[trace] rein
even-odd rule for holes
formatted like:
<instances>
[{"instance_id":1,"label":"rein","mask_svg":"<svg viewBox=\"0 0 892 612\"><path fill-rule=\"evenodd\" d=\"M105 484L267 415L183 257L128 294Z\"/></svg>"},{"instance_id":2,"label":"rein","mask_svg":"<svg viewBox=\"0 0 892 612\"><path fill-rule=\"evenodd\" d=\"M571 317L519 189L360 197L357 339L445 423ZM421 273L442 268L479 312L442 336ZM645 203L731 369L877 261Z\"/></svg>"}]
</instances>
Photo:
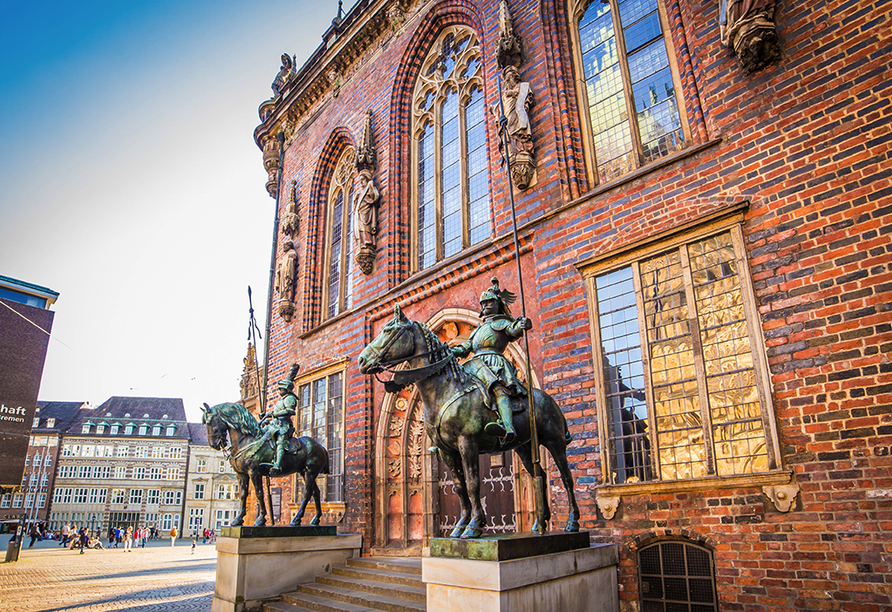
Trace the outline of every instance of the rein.
<instances>
[{"instance_id":1,"label":"rein","mask_svg":"<svg viewBox=\"0 0 892 612\"><path fill-rule=\"evenodd\" d=\"M376 373L375 378L385 386L385 391L389 393L396 393L409 386L439 373L455 359L454 353L446 347L444 357L427 365L416 368L409 368L398 370L394 367L407 360L383 361L378 361L377 365L392 374L391 380L387 381L381 380ZM445 351L443 347L439 347L411 356L417 358L434 358ZM408 328L402 327L399 334L394 335L390 340L380 351L375 351L380 355L386 354L386 350L404 333L408 332ZM430 342L427 336L428 331L415 321L413 325L418 325L424 331L429 350ZM413 345L411 350L414 350L415 342L415 336L411 334Z\"/></svg>"}]
</instances>

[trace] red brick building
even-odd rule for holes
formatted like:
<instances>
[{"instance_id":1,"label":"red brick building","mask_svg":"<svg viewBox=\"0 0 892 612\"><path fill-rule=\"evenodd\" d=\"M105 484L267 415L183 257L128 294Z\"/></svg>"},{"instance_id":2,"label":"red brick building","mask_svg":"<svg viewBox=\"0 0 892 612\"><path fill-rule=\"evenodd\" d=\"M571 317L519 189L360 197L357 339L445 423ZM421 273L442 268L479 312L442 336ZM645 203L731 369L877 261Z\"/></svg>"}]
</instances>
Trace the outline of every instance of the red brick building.
<instances>
[{"instance_id":1,"label":"red brick building","mask_svg":"<svg viewBox=\"0 0 892 612\"><path fill-rule=\"evenodd\" d=\"M534 381L561 404L575 439L569 450L584 527L594 540L619 545L621 601L625 610L880 610L892 607L892 409L892 306L890 92L890 3L864 0L750 6L681 0L473 1L361 0L323 35L323 45L297 70L285 60L256 132L274 197L279 186L280 228L270 382L283 378L292 360L300 362L298 430L323 440L331 452L333 473L324 486L328 518L363 536L366 552L415 555L455 517L451 484L427 449L414 390L392 394L357 370L356 357L391 317L395 303L451 344L466 338L477 322L478 298L493 276L517 292L508 189L514 183ZM491 532L530 527L530 486L511 454L482 458ZM500 164L497 125L489 109L498 104L500 80L508 103L511 177ZM549 492L559 528L568 508L556 472L549 468ZM742 25L740 10L763 12ZM520 365L527 357L512 345L509 354ZM381 200L365 185L368 172Z\"/></svg>"}]
</instances>

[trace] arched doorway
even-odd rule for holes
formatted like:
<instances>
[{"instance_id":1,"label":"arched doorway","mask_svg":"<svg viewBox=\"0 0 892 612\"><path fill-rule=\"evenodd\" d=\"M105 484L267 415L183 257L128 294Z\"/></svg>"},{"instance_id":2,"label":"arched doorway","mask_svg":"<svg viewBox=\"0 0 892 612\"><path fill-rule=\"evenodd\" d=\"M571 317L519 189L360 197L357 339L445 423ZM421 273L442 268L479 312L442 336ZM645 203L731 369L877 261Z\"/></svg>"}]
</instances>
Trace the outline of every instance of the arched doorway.
<instances>
[{"instance_id":1,"label":"arched doorway","mask_svg":"<svg viewBox=\"0 0 892 612\"><path fill-rule=\"evenodd\" d=\"M424 431L422 402L412 386L396 394L385 394L376 431L376 518L375 541L371 554L411 556L420 554L430 537L441 537L453 529L459 513L459 507L446 466L428 451L431 445ZM512 452L481 457L482 493L488 520L486 533L508 533L529 528L533 521L534 504L530 479ZM475 312L464 309L447 309L437 314L426 324L443 342L457 344L467 339L479 321ZM517 365L522 379L524 368L523 357L519 347L511 345L505 354Z\"/></svg>"}]
</instances>

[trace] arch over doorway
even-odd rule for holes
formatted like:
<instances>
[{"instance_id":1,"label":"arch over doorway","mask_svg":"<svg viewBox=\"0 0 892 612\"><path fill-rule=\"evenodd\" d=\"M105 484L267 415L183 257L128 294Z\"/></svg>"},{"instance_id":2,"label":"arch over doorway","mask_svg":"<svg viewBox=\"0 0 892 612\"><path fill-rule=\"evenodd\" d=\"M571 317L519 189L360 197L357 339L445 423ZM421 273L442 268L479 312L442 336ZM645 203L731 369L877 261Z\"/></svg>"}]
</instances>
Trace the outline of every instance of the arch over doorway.
<instances>
[{"instance_id":1,"label":"arch over doorway","mask_svg":"<svg viewBox=\"0 0 892 612\"><path fill-rule=\"evenodd\" d=\"M424 431L421 400L413 386L395 394L385 394L376 427L375 444L375 539L372 549L373 554L410 556L419 554L430 538L439 536L449 527L450 483L445 467L428 450L431 444ZM488 511L491 532L513 531L517 526L528 529L532 523L534 510L531 481L512 452L481 458L481 472L484 482L483 494L489 496L495 512ZM446 343L455 344L468 338L479 322L478 314L470 309L450 308L439 311L427 323L428 327ZM506 349L506 355L517 367L522 380L525 369L525 357L517 342ZM539 381L533 373L533 386L539 386ZM446 517L441 522L441 505Z\"/></svg>"}]
</instances>

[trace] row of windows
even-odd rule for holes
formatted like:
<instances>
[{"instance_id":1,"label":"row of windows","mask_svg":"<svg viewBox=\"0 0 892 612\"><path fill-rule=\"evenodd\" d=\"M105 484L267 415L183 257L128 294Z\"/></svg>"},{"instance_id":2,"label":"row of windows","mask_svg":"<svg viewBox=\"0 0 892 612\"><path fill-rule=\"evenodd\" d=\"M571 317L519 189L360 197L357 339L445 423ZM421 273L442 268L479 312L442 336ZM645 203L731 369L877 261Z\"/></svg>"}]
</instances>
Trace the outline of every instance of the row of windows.
<instances>
[{"instance_id":1,"label":"row of windows","mask_svg":"<svg viewBox=\"0 0 892 612\"><path fill-rule=\"evenodd\" d=\"M59 469L59 479L69 478L86 479L125 479L129 477L135 480L142 480L147 478L151 480L179 480L181 472L179 467L139 467L115 466L112 472L112 466L105 465L101 466L81 465L77 466L71 465L62 465Z\"/></svg>"},{"instance_id":2,"label":"row of windows","mask_svg":"<svg viewBox=\"0 0 892 612\"><path fill-rule=\"evenodd\" d=\"M208 473L208 460L205 458L196 458L195 473ZM229 468L229 463L223 459L217 461L217 469L218 473L232 472Z\"/></svg>"},{"instance_id":3,"label":"row of windows","mask_svg":"<svg viewBox=\"0 0 892 612\"><path fill-rule=\"evenodd\" d=\"M40 481L40 487L45 487L48 485L49 475L44 473L42 476L38 474L31 474L30 477L27 474L23 476L22 483L22 487L29 487L33 488L38 486L38 481Z\"/></svg>"},{"instance_id":4,"label":"row of windows","mask_svg":"<svg viewBox=\"0 0 892 612\"><path fill-rule=\"evenodd\" d=\"M51 455L47 454L42 456L40 455L33 455L33 465L35 468L42 466L48 467L52 465L53 459ZM32 459L32 455L26 455L24 464L27 468L31 463Z\"/></svg>"},{"instance_id":5,"label":"row of windows","mask_svg":"<svg viewBox=\"0 0 892 612\"><path fill-rule=\"evenodd\" d=\"M45 447L47 446L52 447L58 445L59 438L56 436L50 436L31 435L29 438L29 446L36 447Z\"/></svg>"},{"instance_id":6,"label":"row of windows","mask_svg":"<svg viewBox=\"0 0 892 612\"><path fill-rule=\"evenodd\" d=\"M69 457L130 457L130 447L125 445L115 445L64 444L62 448L62 456ZM179 447L153 446L138 446L133 448L133 458L149 458L158 459L162 458L177 459L183 459L183 449Z\"/></svg>"},{"instance_id":7,"label":"row of windows","mask_svg":"<svg viewBox=\"0 0 892 612\"><path fill-rule=\"evenodd\" d=\"M19 492L14 494L3 494L0 498L0 508L22 508L24 503L24 508L32 508L34 504L35 494L31 493L23 494ZM40 493L36 495L38 509L46 506L46 493Z\"/></svg>"},{"instance_id":8,"label":"row of windows","mask_svg":"<svg viewBox=\"0 0 892 612\"><path fill-rule=\"evenodd\" d=\"M123 427L123 435L132 435L136 429L137 435L144 436L148 435L157 436L161 436L163 428L166 436L174 436L176 432L176 425L171 424L164 428L160 425L156 424L150 428L148 424L141 424L137 426L134 424L126 424ZM81 434L93 433L98 434L105 434L107 429L110 435L118 435L121 428L121 424L115 423L110 425L105 422L97 424L91 422L87 422L81 425Z\"/></svg>"},{"instance_id":9,"label":"row of windows","mask_svg":"<svg viewBox=\"0 0 892 612\"><path fill-rule=\"evenodd\" d=\"M584 145L598 182L606 182L691 145L671 40L667 37L667 16L659 0L603 0L577 4L573 45L577 68L579 100L585 132ZM422 271L492 236L492 210L481 50L474 30L453 25L441 32L421 66L412 94L411 165L413 243L410 250L411 270ZM328 193L325 263L324 317L331 318L351 306L354 275L350 250L354 150L346 149L337 162Z\"/></svg>"},{"instance_id":10,"label":"row of windows","mask_svg":"<svg viewBox=\"0 0 892 612\"><path fill-rule=\"evenodd\" d=\"M233 500L236 496L236 485L232 484L218 484L216 490L216 495L215 499L220 500ZM193 492L193 500L205 500L205 483L194 483Z\"/></svg>"},{"instance_id":11,"label":"row of windows","mask_svg":"<svg viewBox=\"0 0 892 612\"><path fill-rule=\"evenodd\" d=\"M178 490L167 490L151 489L147 490L115 488L111 489L99 488L75 488L65 487L55 489L53 496L53 503L94 504L103 504L107 501L114 505L127 504L142 504L144 499L147 505L181 505L183 492Z\"/></svg>"}]
</instances>

